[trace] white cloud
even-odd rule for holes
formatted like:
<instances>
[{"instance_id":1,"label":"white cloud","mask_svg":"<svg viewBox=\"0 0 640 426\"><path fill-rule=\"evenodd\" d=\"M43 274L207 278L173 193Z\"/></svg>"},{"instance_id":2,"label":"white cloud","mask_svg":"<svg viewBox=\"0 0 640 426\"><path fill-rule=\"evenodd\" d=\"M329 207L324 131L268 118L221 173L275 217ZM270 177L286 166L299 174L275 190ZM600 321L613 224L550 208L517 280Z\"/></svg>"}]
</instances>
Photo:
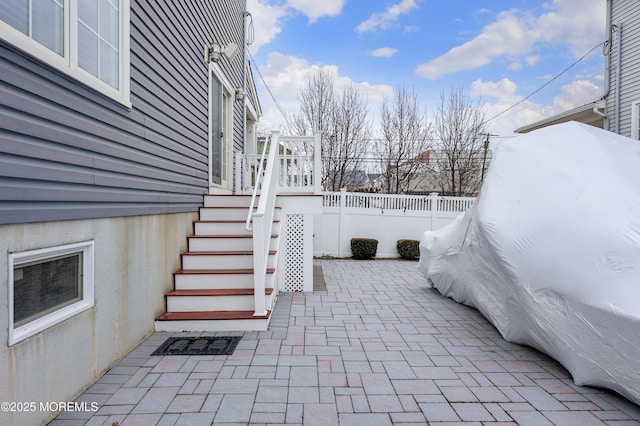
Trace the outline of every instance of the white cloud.
<instances>
[{"instance_id":1,"label":"white cloud","mask_svg":"<svg viewBox=\"0 0 640 426\"><path fill-rule=\"evenodd\" d=\"M490 133L504 137L514 136L513 131L523 125L537 121L543 118L554 114L549 107L542 106L531 102L527 100L521 103L516 107L504 113L504 112L523 98L517 95L517 85L506 77L496 82L490 81L475 80L472 84L470 94L473 97L478 97L483 99L485 116L488 119L499 116L489 122L488 129Z\"/></svg>"},{"instance_id":2,"label":"white cloud","mask_svg":"<svg viewBox=\"0 0 640 426\"><path fill-rule=\"evenodd\" d=\"M571 52L577 58L579 57L596 44L605 40L606 23L604 18L605 14L606 1L598 0L553 0L552 5L549 5L549 12L540 16L536 23L536 28L542 40L557 44L567 44Z\"/></svg>"},{"instance_id":3,"label":"white cloud","mask_svg":"<svg viewBox=\"0 0 640 426\"><path fill-rule=\"evenodd\" d=\"M310 23L315 22L318 18L326 16L331 17L339 16L346 0L325 0L321 2L314 0L288 0L287 3L278 5L270 4L268 0L247 0L247 11L250 12L253 21L255 38L250 51L255 55L261 47L268 44L275 39L277 35L281 32L287 18L296 13L301 13L307 17Z\"/></svg>"},{"instance_id":4,"label":"white cloud","mask_svg":"<svg viewBox=\"0 0 640 426\"><path fill-rule=\"evenodd\" d=\"M397 53L398 49L389 47L383 47L381 48L375 49L371 54L372 56L377 57L392 57Z\"/></svg>"},{"instance_id":5,"label":"white cloud","mask_svg":"<svg viewBox=\"0 0 640 426\"><path fill-rule=\"evenodd\" d=\"M321 69L330 73L335 77L335 88L339 90L349 84L353 84L360 92L363 98L367 100L370 112L370 119L374 120L374 115L378 113L381 104L384 98L393 96L393 88L388 85L373 85L367 82L355 82L349 77L340 75L338 66L334 65L311 64L305 59L276 52L268 54L267 65L260 65L260 71L270 91L276 99L278 104L286 114L297 113L299 108L298 97L300 90L305 86L305 79L308 75ZM286 121L278 110L270 96L262 95L260 100L265 114L260 121L260 127L271 129L286 128ZM258 87L263 86L263 81L256 81ZM260 91L264 94L269 93L265 90Z\"/></svg>"},{"instance_id":6,"label":"white cloud","mask_svg":"<svg viewBox=\"0 0 640 426\"><path fill-rule=\"evenodd\" d=\"M398 20L401 15L406 14L415 9L418 8L418 4L419 0L400 0L402 2L389 6L385 12L373 14L369 19L360 23L356 28L355 31L359 33L374 31L381 29L388 29L394 22Z\"/></svg>"},{"instance_id":7,"label":"white cloud","mask_svg":"<svg viewBox=\"0 0 640 426\"><path fill-rule=\"evenodd\" d=\"M498 116L490 122L490 132L504 136L512 135L514 130L522 126L536 122L594 101L601 95L602 91L601 87L591 81L577 80L561 87L560 94L554 98L552 105L541 105L528 100L519 103L515 108L508 109L522 100L522 96L517 96L517 85L506 77L497 82L477 80L472 83L470 95L474 97L479 97L485 100L484 109L487 119Z\"/></svg>"},{"instance_id":8,"label":"white cloud","mask_svg":"<svg viewBox=\"0 0 640 426\"><path fill-rule=\"evenodd\" d=\"M534 33L526 23L516 17L514 11L504 11L499 14L496 21L486 26L481 34L473 39L459 46L455 47L445 54L417 67L416 72L419 75L429 79L434 79L447 74L459 71L475 69L488 64L495 58L506 55L516 55L530 51L535 39Z\"/></svg>"},{"instance_id":9,"label":"white cloud","mask_svg":"<svg viewBox=\"0 0 640 426\"><path fill-rule=\"evenodd\" d=\"M318 18L326 16L331 17L338 16L341 12L345 2L345 0L324 0L320 1L316 0L288 0L288 5L308 17L311 23L315 22Z\"/></svg>"},{"instance_id":10,"label":"white cloud","mask_svg":"<svg viewBox=\"0 0 640 426\"><path fill-rule=\"evenodd\" d=\"M583 80L576 80L571 83L566 85L561 88L561 93L554 98L554 103L560 110L559 112L569 110L586 104L595 101L602 93L602 89L591 81Z\"/></svg>"},{"instance_id":11,"label":"white cloud","mask_svg":"<svg viewBox=\"0 0 640 426\"><path fill-rule=\"evenodd\" d=\"M261 0L247 0L247 9L251 16L253 22L254 28L253 32L255 36L253 43L250 48L252 53L256 54L261 47L270 43L280 32L282 28L284 19L287 15L287 9L283 6L274 6L263 3Z\"/></svg>"},{"instance_id":12,"label":"white cloud","mask_svg":"<svg viewBox=\"0 0 640 426\"><path fill-rule=\"evenodd\" d=\"M604 1L600 0L553 0L552 4L546 4L548 11L537 18L513 9L499 13L495 21L485 26L480 34L463 44L453 48L443 55L418 66L415 73L431 80L450 73L478 68L488 64L497 58L505 56L512 58L517 58L524 55L524 61L529 65L535 64L539 58L530 54L536 43L543 42L566 46L574 56L579 57L589 48L604 40L605 36ZM511 66L516 68L523 65L517 60Z\"/></svg>"},{"instance_id":13,"label":"white cloud","mask_svg":"<svg viewBox=\"0 0 640 426\"><path fill-rule=\"evenodd\" d=\"M515 98L515 94L517 87L515 83L507 78L503 78L499 81L495 82L490 81L486 82L480 80L476 80L472 83L471 88L470 96L475 97L487 97L503 101L510 102Z\"/></svg>"}]
</instances>

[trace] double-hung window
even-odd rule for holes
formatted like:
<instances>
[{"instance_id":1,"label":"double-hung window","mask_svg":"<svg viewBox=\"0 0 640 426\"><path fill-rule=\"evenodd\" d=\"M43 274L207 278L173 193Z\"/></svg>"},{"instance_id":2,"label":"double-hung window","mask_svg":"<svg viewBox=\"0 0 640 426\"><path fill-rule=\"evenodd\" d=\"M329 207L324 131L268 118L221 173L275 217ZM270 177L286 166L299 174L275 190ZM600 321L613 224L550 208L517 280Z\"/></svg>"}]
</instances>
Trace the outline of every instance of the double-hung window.
<instances>
[{"instance_id":1,"label":"double-hung window","mask_svg":"<svg viewBox=\"0 0 640 426\"><path fill-rule=\"evenodd\" d=\"M0 4L0 37L11 44L98 91L129 107L129 0L3 0Z\"/></svg>"}]
</instances>

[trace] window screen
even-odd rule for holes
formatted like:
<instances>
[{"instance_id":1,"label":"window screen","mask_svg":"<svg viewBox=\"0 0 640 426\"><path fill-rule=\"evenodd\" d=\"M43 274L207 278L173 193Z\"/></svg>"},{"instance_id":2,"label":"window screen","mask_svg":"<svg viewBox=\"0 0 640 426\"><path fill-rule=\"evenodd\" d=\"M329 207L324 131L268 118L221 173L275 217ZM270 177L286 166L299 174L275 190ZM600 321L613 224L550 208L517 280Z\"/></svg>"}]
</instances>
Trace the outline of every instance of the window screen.
<instances>
[{"instance_id":1,"label":"window screen","mask_svg":"<svg viewBox=\"0 0 640 426\"><path fill-rule=\"evenodd\" d=\"M57 257L43 262L24 264L14 268L14 326L20 326L82 299L82 253L76 253L71 255Z\"/></svg>"}]
</instances>

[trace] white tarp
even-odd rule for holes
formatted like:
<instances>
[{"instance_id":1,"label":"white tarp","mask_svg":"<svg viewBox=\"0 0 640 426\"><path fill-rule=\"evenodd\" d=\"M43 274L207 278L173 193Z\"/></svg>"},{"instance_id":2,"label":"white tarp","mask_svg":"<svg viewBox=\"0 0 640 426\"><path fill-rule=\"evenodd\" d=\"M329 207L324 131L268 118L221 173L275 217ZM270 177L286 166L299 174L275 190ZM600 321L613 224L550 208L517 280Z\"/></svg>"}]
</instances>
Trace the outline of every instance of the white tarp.
<instances>
[{"instance_id":1,"label":"white tarp","mask_svg":"<svg viewBox=\"0 0 640 426\"><path fill-rule=\"evenodd\" d=\"M571 122L538 130L515 138L503 144L496 150L480 195L472 208L447 227L434 232L426 232L421 242L420 270L441 293L459 302L476 308L493 323L506 340L532 346L550 355L570 371L576 384L610 388L640 404L640 142L580 123Z\"/></svg>"}]
</instances>

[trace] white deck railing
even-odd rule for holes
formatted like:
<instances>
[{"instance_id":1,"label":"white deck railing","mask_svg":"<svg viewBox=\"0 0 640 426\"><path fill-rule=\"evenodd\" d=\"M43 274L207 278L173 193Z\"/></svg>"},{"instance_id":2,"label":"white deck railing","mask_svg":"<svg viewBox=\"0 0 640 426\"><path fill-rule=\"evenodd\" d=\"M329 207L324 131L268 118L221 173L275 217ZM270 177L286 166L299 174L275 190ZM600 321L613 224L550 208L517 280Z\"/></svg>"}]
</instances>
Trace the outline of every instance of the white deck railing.
<instances>
[{"instance_id":1,"label":"white deck railing","mask_svg":"<svg viewBox=\"0 0 640 426\"><path fill-rule=\"evenodd\" d=\"M440 212L457 213L465 211L469 208L475 199L472 197L441 197L436 193L429 195L407 195L385 194L353 193L342 191L340 192L325 192L323 195L323 207L338 207L358 209L403 210L407 210L427 212Z\"/></svg>"},{"instance_id":2,"label":"white deck railing","mask_svg":"<svg viewBox=\"0 0 640 426\"><path fill-rule=\"evenodd\" d=\"M272 149L278 153L276 158L279 163L279 171L277 178L278 193L298 193L321 194L320 172L321 168L320 157L320 133L316 133L312 136L289 136L279 135L276 143L270 142ZM260 191L262 175L266 169L265 160L260 154L245 154L237 153L236 158L236 192L240 194L251 194L256 187Z\"/></svg>"}]
</instances>

